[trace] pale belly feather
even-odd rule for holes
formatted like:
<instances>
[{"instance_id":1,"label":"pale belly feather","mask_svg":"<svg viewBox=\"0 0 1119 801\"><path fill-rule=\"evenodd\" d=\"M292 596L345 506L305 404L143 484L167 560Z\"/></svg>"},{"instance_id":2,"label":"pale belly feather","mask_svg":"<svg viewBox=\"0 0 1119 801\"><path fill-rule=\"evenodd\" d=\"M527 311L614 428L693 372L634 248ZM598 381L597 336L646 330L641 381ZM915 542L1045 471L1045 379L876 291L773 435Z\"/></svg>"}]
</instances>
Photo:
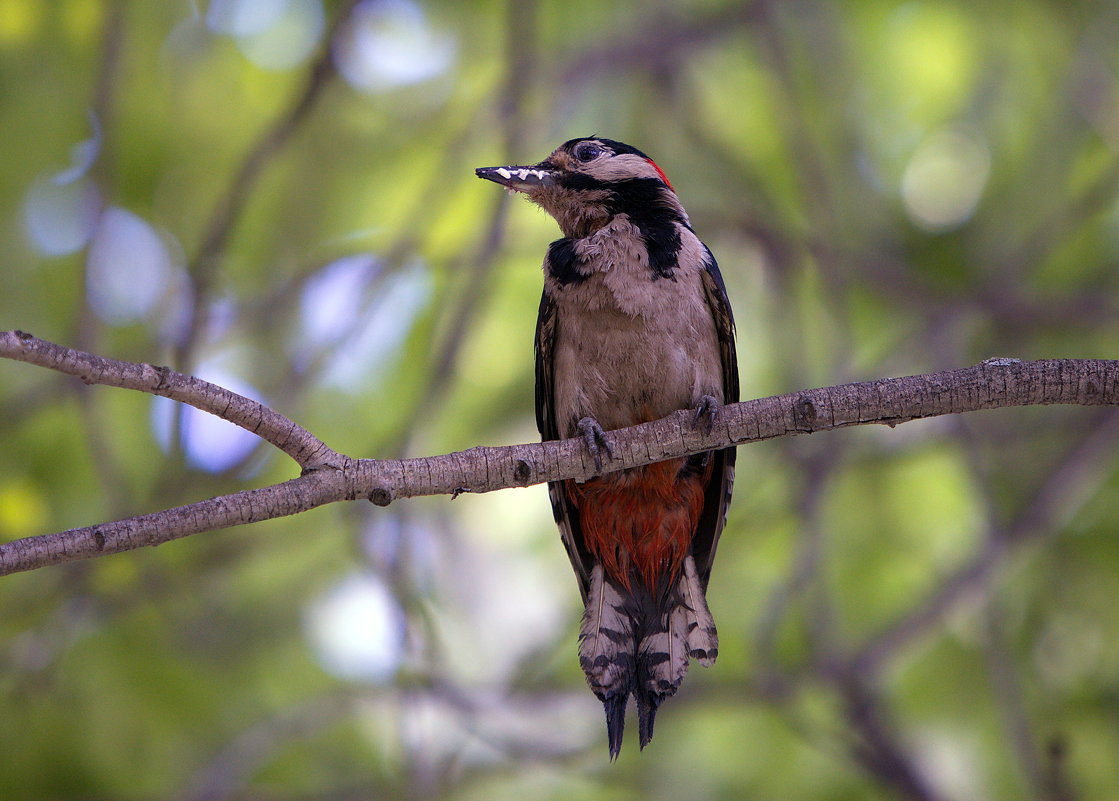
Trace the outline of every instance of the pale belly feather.
<instances>
[{"instance_id":1,"label":"pale belly feather","mask_svg":"<svg viewBox=\"0 0 1119 801\"><path fill-rule=\"evenodd\" d=\"M560 293L555 348L556 396L557 421L564 436L572 436L577 420L590 415L608 430L660 418L674 411L695 406L705 394L723 401L722 370L716 331L697 272L680 274L676 282L668 279L634 281L632 276L595 275L585 282ZM610 279L629 278L622 282Z\"/></svg>"}]
</instances>

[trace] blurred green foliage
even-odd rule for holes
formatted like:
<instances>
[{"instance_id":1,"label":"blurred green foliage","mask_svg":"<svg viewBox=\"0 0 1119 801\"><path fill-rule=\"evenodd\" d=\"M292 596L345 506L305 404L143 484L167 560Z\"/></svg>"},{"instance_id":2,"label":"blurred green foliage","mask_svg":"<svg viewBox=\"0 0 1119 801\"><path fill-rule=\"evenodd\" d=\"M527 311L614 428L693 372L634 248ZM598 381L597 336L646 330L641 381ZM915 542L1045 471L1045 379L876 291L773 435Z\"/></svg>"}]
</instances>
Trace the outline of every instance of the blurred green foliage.
<instances>
[{"instance_id":1,"label":"blurred green foliage","mask_svg":"<svg viewBox=\"0 0 1119 801\"><path fill-rule=\"evenodd\" d=\"M557 233L546 215L473 179L474 166L537 161L565 138L596 133L629 142L657 157L723 269L737 317L744 397L967 365L991 356L1112 358L1119 348L1119 47L1119 3L926 0L691 2L222 1L0 0L0 240L5 245L0 324L96 353L233 379L343 452L370 458L533 441L532 340L544 247ZM1035 407L791 439L740 448L737 491L709 594L723 644L717 666L694 673L660 715L656 741L608 764L599 704L586 690L574 656L579 600L541 488L399 502L384 510L360 503L0 580L0 796L16 799L725 799L1112 799L1119 795L1119 420L1111 411ZM296 468L278 453L154 408L151 397L81 383L23 364L0 362L0 537L7 540L151 511L291 477Z\"/></svg>"}]
</instances>

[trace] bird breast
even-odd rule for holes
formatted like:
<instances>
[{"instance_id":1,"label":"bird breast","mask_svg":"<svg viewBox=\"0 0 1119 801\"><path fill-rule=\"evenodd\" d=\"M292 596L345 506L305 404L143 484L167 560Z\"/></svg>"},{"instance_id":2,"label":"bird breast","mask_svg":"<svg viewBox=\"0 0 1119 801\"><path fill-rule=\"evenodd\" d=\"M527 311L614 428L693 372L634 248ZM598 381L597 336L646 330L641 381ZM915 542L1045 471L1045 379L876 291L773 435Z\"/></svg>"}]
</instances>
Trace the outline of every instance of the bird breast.
<instances>
[{"instance_id":1,"label":"bird breast","mask_svg":"<svg viewBox=\"0 0 1119 801\"><path fill-rule=\"evenodd\" d=\"M717 333L703 284L705 249L688 227L680 226L680 248L672 278L654 276L640 231L622 214L607 226L575 244L583 280L563 284L546 278L546 288L557 304L555 355L555 410L564 436L572 436L578 419L591 415L607 430L657 419L674 411L694 406L706 394L723 401L722 371Z\"/></svg>"}]
</instances>

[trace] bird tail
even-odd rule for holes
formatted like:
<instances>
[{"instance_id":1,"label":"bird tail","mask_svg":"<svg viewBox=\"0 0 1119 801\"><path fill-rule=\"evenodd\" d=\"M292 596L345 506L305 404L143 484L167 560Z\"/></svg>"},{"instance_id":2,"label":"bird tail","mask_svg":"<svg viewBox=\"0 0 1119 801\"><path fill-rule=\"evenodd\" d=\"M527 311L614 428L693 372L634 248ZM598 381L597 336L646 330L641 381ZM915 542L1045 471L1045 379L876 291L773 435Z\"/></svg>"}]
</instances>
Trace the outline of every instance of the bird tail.
<instances>
[{"instance_id":1,"label":"bird tail","mask_svg":"<svg viewBox=\"0 0 1119 801\"><path fill-rule=\"evenodd\" d=\"M691 555L669 589L655 598L636 581L632 589L621 586L605 575L601 564L594 567L590 578L588 598L580 633L580 662L590 687L605 706L609 751L612 760L617 758L621 747L628 696L633 695L637 705L640 747L644 748L652 738L656 712L663 700L676 692L686 674L691 657L707 668L714 662L718 652L717 633Z\"/></svg>"},{"instance_id":2,"label":"bird tail","mask_svg":"<svg viewBox=\"0 0 1119 801\"><path fill-rule=\"evenodd\" d=\"M636 672L635 623L637 609L630 593L605 577L602 565L596 563L591 573L587 600L579 637L579 653L580 663L590 688L604 705L608 732L608 743L611 760L615 760L620 753L627 701L632 689Z\"/></svg>"}]
</instances>

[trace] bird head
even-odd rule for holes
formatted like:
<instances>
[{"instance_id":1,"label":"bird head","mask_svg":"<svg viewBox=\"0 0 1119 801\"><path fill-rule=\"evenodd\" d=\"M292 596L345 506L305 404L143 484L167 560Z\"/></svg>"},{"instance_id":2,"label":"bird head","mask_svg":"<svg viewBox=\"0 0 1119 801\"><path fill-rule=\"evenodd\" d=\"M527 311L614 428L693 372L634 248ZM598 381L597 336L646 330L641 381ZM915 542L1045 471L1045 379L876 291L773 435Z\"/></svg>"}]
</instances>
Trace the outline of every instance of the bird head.
<instances>
[{"instance_id":1,"label":"bird head","mask_svg":"<svg viewBox=\"0 0 1119 801\"><path fill-rule=\"evenodd\" d=\"M666 175L654 161L636 148L610 139L588 137L569 140L561 145L544 160L534 165L476 168L476 176L501 184L513 192L522 193L554 217L566 237L585 237L607 224L617 215L642 216L663 215L686 224L687 218Z\"/></svg>"}]
</instances>

